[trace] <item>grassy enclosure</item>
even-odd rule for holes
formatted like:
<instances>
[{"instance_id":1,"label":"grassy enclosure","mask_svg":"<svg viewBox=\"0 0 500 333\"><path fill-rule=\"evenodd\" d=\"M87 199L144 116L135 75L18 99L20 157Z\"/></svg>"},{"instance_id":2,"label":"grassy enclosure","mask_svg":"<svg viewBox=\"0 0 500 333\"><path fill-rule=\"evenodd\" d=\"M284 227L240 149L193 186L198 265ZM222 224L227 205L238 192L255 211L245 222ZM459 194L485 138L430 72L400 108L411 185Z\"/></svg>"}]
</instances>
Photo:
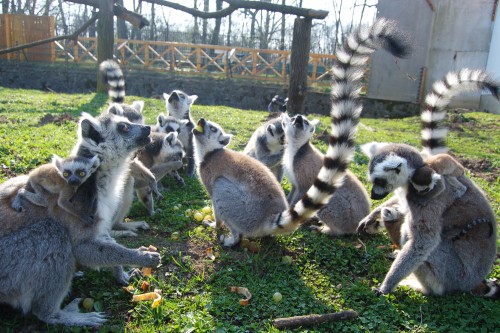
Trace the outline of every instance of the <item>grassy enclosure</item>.
<instances>
[{"instance_id":1,"label":"grassy enclosure","mask_svg":"<svg viewBox=\"0 0 500 333\"><path fill-rule=\"evenodd\" d=\"M385 232L368 238L355 236L335 238L316 233L304 227L290 235L256 240L256 247L226 249L219 245L217 234L186 214L187 209L200 211L211 203L198 178L185 178L186 186L180 189L174 179L164 179L164 200L155 202L159 212L149 218L146 208L135 202L128 217L132 220L146 220L153 229L141 232L138 238L121 238L117 241L130 247L154 245L162 255L162 265L152 270L152 275L130 282L139 294L144 280L149 284L149 290L160 289L163 299L159 306L152 310L151 301L132 303L132 296L116 283L108 271L85 270L83 277L75 278L68 301L76 297L92 298L94 310L105 312L109 321L99 329L82 329L92 332L279 332L271 323L272 319L296 315L319 314L351 309L360 313L358 318L281 332L454 332L465 331L492 332L500 328L500 308L498 302L460 293L443 297L424 296L402 286L388 296L377 297L370 289L382 281L391 263L391 244ZM23 174L50 160L53 153L66 157L75 143L78 116L84 111L96 115L106 108L108 100L107 95L85 94L56 94L30 90L0 89L0 181ZM468 174L486 191L498 218L500 214L500 116L476 112L468 113L450 112L449 121L451 129L448 139L449 150L466 166ZM255 129L267 116L266 112L241 110L222 106L206 106L194 105L192 111L195 120L201 117L218 123L234 136L229 147L241 152ZM361 119L357 137L358 144L376 140L420 145L420 121L417 116L403 119ZM0 305L0 332L81 332L82 328L65 328L43 324L31 315L25 317L5 305ZM165 111L164 100L144 99L147 123L154 123L158 114ZM367 158L357 151L351 168L366 186ZM321 121L313 143L324 152L326 147L324 131L329 131L329 117L317 116ZM229 286L247 287L253 296L248 306L239 305L242 296L228 290ZM500 279L500 259L498 259L489 277ZM280 292L283 297L279 303L272 299L275 292ZM281 183L287 193L290 187L286 179ZM128 95L126 103L138 99ZM381 202L373 202L374 207Z\"/></svg>"}]
</instances>

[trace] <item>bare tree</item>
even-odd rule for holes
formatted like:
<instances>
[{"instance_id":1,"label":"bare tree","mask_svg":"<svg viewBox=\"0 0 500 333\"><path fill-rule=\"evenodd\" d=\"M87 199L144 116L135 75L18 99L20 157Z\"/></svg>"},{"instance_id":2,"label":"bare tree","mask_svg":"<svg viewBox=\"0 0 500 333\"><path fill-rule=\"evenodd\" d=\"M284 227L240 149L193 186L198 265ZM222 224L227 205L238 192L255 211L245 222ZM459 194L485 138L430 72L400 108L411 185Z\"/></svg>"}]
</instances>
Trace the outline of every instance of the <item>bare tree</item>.
<instances>
[{"instance_id":1,"label":"bare tree","mask_svg":"<svg viewBox=\"0 0 500 333\"><path fill-rule=\"evenodd\" d=\"M206 44L207 40L208 28L208 20L207 18L203 18L202 25L202 44ZM209 0L204 0L204 5L203 9L205 12L209 12Z\"/></svg>"},{"instance_id":2,"label":"bare tree","mask_svg":"<svg viewBox=\"0 0 500 333\"><path fill-rule=\"evenodd\" d=\"M117 18L116 22L117 28L117 37L123 39L128 39L128 30L124 19ZM121 6L124 6L123 0L117 0L116 3Z\"/></svg>"},{"instance_id":3,"label":"bare tree","mask_svg":"<svg viewBox=\"0 0 500 333\"><path fill-rule=\"evenodd\" d=\"M286 24L285 15L286 14L282 13L281 22L281 33L280 46L280 50L284 50L285 48L285 44L286 28ZM286 4L286 0L282 0L282 5L285 6Z\"/></svg>"},{"instance_id":4,"label":"bare tree","mask_svg":"<svg viewBox=\"0 0 500 333\"><path fill-rule=\"evenodd\" d=\"M58 0L59 8L61 17L61 21L63 29L64 34L67 35L68 33L68 26L66 22L65 14L63 9L62 0Z\"/></svg>"},{"instance_id":5,"label":"bare tree","mask_svg":"<svg viewBox=\"0 0 500 333\"><path fill-rule=\"evenodd\" d=\"M219 38L221 26L221 22L222 18L216 18L215 22L215 26L212 33L211 44L214 45L218 45L219 43ZM222 0L216 0L216 11L218 11L222 10Z\"/></svg>"}]
</instances>

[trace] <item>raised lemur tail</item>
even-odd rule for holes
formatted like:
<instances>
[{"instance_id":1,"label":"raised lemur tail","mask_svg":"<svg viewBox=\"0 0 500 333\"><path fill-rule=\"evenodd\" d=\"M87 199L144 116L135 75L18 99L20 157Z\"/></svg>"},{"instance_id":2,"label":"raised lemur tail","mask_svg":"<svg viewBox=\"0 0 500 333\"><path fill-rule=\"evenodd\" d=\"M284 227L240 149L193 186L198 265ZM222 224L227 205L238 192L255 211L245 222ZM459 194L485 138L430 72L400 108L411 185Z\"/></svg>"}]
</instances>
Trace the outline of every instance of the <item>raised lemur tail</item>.
<instances>
[{"instance_id":1,"label":"raised lemur tail","mask_svg":"<svg viewBox=\"0 0 500 333\"><path fill-rule=\"evenodd\" d=\"M336 61L332 69L331 116L332 130L329 139L329 146L323 161L323 165L314 182L305 195L293 206L281 214L277 220L276 233L293 230L301 223L316 213L319 209L325 205L337 189L342 185L347 168L354 155L355 149L355 135L362 107L359 97L362 85L361 81L369 56L379 48L384 48L396 57L405 57L411 53L412 47L406 34L397 29L396 22L381 18L377 20L370 26L362 26L350 34L338 52Z\"/></svg>"},{"instance_id":2,"label":"raised lemur tail","mask_svg":"<svg viewBox=\"0 0 500 333\"><path fill-rule=\"evenodd\" d=\"M123 103L125 95L125 83L122 70L116 62L112 60L106 60L100 64L99 68L103 81L107 83L109 87L108 92L112 102L119 103Z\"/></svg>"},{"instance_id":3,"label":"raised lemur tail","mask_svg":"<svg viewBox=\"0 0 500 333\"><path fill-rule=\"evenodd\" d=\"M447 128L442 124L446 114L445 106L448 105L453 97L461 92L483 90L489 90L493 96L499 99L499 83L495 81L484 70L474 70L466 68L456 72L451 72L446 75L443 80L438 81L433 84L431 92L426 95L424 108L421 114L423 155L429 156L441 153L445 153L447 149L445 141L447 133Z\"/></svg>"}]
</instances>

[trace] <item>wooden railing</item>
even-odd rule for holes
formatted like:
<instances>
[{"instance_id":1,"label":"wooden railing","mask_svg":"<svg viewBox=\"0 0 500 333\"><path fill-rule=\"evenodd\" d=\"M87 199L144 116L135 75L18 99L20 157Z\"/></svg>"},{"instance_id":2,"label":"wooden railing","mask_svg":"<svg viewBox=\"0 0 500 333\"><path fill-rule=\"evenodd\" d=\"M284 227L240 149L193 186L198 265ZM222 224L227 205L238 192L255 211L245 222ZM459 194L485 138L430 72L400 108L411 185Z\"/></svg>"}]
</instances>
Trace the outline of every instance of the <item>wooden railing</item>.
<instances>
[{"instance_id":1,"label":"wooden railing","mask_svg":"<svg viewBox=\"0 0 500 333\"><path fill-rule=\"evenodd\" d=\"M187 74L199 74L219 76L249 78L286 83L288 79L290 64L290 51L243 48L233 48L225 46L168 42L127 40L117 39L114 55L117 61L126 67L135 68L144 68L149 70L175 72L181 72ZM56 49L55 61L63 59L73 61L77 63L97 62L97 42L95 38L86 38L80 37L76 43L72 42L66 45L55 41ZM308 76L310 85L330 85L329 74L335 55L319 54L310 54Z\"/></svg>"}]
</instances>

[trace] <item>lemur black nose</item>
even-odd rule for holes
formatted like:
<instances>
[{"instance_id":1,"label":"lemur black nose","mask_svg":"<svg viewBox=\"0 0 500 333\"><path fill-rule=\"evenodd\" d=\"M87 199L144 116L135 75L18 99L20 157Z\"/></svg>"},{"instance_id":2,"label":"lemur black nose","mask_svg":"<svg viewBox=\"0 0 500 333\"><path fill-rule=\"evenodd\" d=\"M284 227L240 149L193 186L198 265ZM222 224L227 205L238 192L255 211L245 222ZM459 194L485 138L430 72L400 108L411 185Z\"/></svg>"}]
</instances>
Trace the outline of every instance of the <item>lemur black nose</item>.
<instances>
[{"instance_id":1,"label":"lemur black nose","mask_svg":"<svg viewBox=\"0 0 500 333\"><path fill-rule=\"evenodd\" d=\"M170 96L168 100L168 102L177 101L179 101L179 97L177 93L175 92L173 92Z\"/></svg>"},{"instance_id":2,"label":"lemur black nose","mask_svg":"<svg viewBox=\"0 0 500 333\"><path fill-rule=\"evenodd\" d=\"M299 124L303 124L303 117L301 115L297 115L299 116L296 116L296 118L295 122Z\"/></svg>"}]
</instances>

